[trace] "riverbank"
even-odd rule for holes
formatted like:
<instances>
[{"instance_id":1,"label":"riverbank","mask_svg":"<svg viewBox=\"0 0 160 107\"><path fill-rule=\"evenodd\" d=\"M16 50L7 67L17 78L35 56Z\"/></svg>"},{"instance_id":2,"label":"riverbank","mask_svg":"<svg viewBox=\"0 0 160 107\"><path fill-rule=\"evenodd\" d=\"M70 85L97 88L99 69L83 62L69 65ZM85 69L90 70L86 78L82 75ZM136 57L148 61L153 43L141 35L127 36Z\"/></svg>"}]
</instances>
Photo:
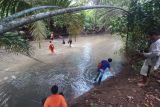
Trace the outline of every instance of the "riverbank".
<instances>
[{"instance_id":1,"label":"riverbank","mask_svg":"<svg viewBox=\"0 0 160 107\"><path fill-rule=\"evenodd\" d=\"M103 82L100 86L96 86L88 92L74 100L69 106L72 107L160 107L160 84L157 83L154 78L151 78L149 85L146 87L141 88L137 86L137 82L140 80L138 72L133 71L129 66L128 64L117 77L113 77L110 79Z\"/></svg>"}]
</instances>

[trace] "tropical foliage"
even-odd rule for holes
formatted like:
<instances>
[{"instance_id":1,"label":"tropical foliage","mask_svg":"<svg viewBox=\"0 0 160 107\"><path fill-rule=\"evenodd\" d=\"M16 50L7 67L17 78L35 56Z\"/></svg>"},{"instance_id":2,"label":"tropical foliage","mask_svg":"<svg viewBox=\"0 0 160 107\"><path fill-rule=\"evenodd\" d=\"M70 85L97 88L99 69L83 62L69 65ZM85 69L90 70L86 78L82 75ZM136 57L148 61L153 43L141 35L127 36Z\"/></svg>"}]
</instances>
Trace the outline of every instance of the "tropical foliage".
<instances>
[{"instance_id":1,"label":"tropical foliage","mask_svg":"<svg viewBox=\"0 0 160 107\"><path fill-rule=\"evenodd\" d=\"M67 28L67 31L70 36L72 36L76 37L81 31L83 27L83 16L80 14L71 14L67 15L62 15L54 17L49 18L44 20L44 21L42 20L26 26L24 31L24 27L17 29L19 33L19 31L23 30L25 34L25 37L29 36L30 38L30 35L33 36L34 40L37 40L39 44L39 47L41 47L40 45L40 41L45 38L47 37L47 30L54 31L54 28L59 26L65 28L63 27ZM60 8L64 8L72 6L75 6L72 4L71 6L71 0L32 0L8 0L10 1L4 0L0 0L0 5L1 17L2 21L5 18L11 19L9 16L13 14L15 14L15 17L22 16L26 15L26 16L34 14L39 12L45 11L50 11L52 9L51 5L54 6L59 6ZM28 9L28 13L23 15L24 14L17 14L17 12L24 10L25 10ZM4 44L0 46L3 47L7 47L7 48L11 47L9 43L8 47L7 44ZM35 7L36 5L37 9L30 9L29 11L29 8ZM42 7L42 5L44 5L47 7ZM2 42L5 39L1 39ZM27 46L29 44L25 42ZM13 48L9 48L14 51ZM40 8L37 6L41 6ZM19 39L15 39L15 41L17 40ZM49 37L49 34L48 35ZM23 49L23 46L22 47Z\"/></svg>"},{"instance_id":2,"label":"tropical foliage","mask_svg":"<svg viewBox=\"0 0 160 107\"><path fill-rule=\"evenodd\" d=\"M15 32L13 33L14 32L9 32L4 35L6 36L1 37L0 40L0 48L3 49L4 49L8 52L12 52L19 53L27 55L31 55L33 49L32 49L31 45L30 45L28 40L24 39L23 38L23 34Z\"/></svg>"},{"instance_id":3,"label":"tropical foliage","mask_svg":"<svg viewBox=\"0 0 160 107\"><path fill-rule=\"evenodd\" d=\"M89 32L96 32L107 31L110 26L110 23L112 19L118 17L118 16L123 14L123 11L120 11L113 8L114 9L100 9L89 11L86 12L85 15L86 13L85 24L85 28L87 28L86 31ZM130 0L122 0L124 1L116 0L95 0L94 4L98 5L102 5L115 6L121 7L127 10L130 2Z\"/></svg>"},{"instance_id":4,"label":"tropical foliage","mask_svg":"<svg viewBox=\"0 0 160 107\"><path fill-rule=\"evenodd\" d=\"M131 14L125 14L116 18L115 20L112 20L112 31L114 32L118 32L121 36L126 38L126 50L130 58L134 55L130 54L133 53L137 50L139 50L143 49L148 48L147 42L145 38L146 38L146 33L151 30L154 29L159 29L160 27L160 13L159 15L160 9L160 1L158 0L149 0L145 1L139 0L132 0L129 6L129 13ZM132 64L136 66L141 64L137 63L137 64L138 65ZM135 58L134 60L136 61ZM133 67L136 68L138 67ZM130 59L132 60L134 59Z\"/></svg>"}]
</instances>

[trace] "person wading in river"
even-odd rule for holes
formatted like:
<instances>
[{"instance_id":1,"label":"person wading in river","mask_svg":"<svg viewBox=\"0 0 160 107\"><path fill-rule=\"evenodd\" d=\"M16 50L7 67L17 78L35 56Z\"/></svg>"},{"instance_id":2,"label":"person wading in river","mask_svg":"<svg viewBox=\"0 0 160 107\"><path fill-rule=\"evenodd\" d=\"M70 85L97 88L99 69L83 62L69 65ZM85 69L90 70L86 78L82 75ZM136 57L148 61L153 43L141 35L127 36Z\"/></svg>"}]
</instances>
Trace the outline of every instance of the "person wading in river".
<instances>
[{"instance_id":1,"label":"person wading in river","mask_svg":"<svg viewBox=\"0 0 160 107\"><path fill-rule=\"evenodd\" d=\"M139 53L140 56L145 58L145 60L141 69L140 73L142 77L142 81L138 83L138 86L143 87L141 86L146 86L148 83L150 72L150 71L154 71L158 70L158 69L160 65L160 31L156 30L152 30L154 31L148 32L149 39L151 44L149 50L149 52L145 53L146 52L142 53Z\"/></svg>"},{"instance_id":2,"label":"person wading in river","mask_svg":"<svg viewBox=\"0 0 160 107\"><path fill-rule=\"evenodd\" d=\"M68 43L71 48L72 42L72 38L69 38Z\"/></svg>"},{"instance_id":3,"label":"person wading in river","mask_svg":"<svg viewBox=\"0 0 160 107\"><path fill-rule=\"evenodd\" d=\"M109 69L110 73L111 71L111 67L110 62L111 64L112 60L111 58L108 58L108 62L107 60L103 60L99 63L97 69L98 67L97 72L98 72L96 78L95 77L94 81L97 81L98 76L99 77L98 82L98 84L100 84L104 73L105 73L105 71Z\"/></svg>"},{"instance_id":4,"label":"person wading in river","mask_svg":"<svg viewBox=\"0 0 160 107\"><path fill-rule=\"evenodd\" d=\"M64 97L62 96L64 95L58 94L58 87L59 86L55 85L51 88L52 95L51 95L48 97L47 98L45 102L43 107L67 107L67 104Z\"/></svg>"},{"instance_id":5,"label":"person wading in river","mask_svg":"<svg viewBox=\"0 0 160 107\"><path fill-rule=\"evenodd\" d=\"M53 41L48 42L51 43L49 45L49 49L51 52L51 54L54 54L54 46L52 42Z\"/></svg>"},{"instance_id":6,"label":"person wading in river","mask_svg":"<svg viewBox=\"0 0 160 107\"><path fill-rule=\"evenodd\" d=\"M54 37L54 32L52 32L50 36L50 40L53 41Z\"/></svg>"},{"instance_id":7,"label":"person wading in river","mask_svg":"<svg viewBox=\"0 0 160 107\"><path fill-rule=\"evenodd\" d=\"M65 40L63 36L59 35L59 38L62 39L62 44L65 44Z\"/></svg>"}]
</instances>

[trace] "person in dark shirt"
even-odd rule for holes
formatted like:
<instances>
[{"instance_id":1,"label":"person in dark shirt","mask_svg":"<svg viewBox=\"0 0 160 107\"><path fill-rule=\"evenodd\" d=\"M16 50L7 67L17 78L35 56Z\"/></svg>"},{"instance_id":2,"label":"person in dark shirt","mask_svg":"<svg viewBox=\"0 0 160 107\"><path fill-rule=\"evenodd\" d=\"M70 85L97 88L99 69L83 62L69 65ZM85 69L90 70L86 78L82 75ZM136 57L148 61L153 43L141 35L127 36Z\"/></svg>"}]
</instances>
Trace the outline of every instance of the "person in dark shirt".
<instances>
[{"instance_id":1,"label":"person in dark shirt","mask_svg":"<svg viewBox=\"0 0 160 107\"><path fill-rule=\"evenodd\" d=\"M110 69L108 70L111 71L111 67L110 62L111 64L112 60L111 58L108 58L108 60L103 60L98 64L97 71L98 72L96 78L95 77L94 81L97 81L97 78L98 80L98 84L100 84L104 73L106 69ZM99 77L99 80L98 78Z\"/></svg>"},{"instance_id":2,"label":"person in dark shirt","mask_svg":"<svg viewBox=\"0 0 160 107\"><path fill-rule=\"evenodd\" d=\"M72 42L72 38L69 38L68 43L71 48Z\"/></svg>"}]
</instances>

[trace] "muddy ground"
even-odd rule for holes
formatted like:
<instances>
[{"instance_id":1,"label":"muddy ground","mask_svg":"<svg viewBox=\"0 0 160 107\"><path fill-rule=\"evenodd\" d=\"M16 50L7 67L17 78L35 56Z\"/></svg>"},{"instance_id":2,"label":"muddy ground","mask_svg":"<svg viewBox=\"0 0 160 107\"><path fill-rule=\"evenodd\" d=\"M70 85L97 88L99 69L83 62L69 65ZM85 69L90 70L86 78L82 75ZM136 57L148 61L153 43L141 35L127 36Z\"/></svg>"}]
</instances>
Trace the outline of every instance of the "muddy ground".
<instances>
[{"instance_id":1,"label":"muddy ground","mask_svg":"<svg viewBox=\"0 0 160 107\"><path fill-rule=\"evenodd\" d=\"M99 86L94 87L93 89L86 93L70 103L70 107L160 107L160 84L155 81L157 80L153 77L150 78L150 81L148 86L144 87L139 87L138 88L137 83L140 79L139 72L135 71L133 71L129 66L131 65L126 65L126 66L122 71L121 73L116 76L118 77L113 77L108 80L105 81Z\"/></svg>"}]
</instances>

